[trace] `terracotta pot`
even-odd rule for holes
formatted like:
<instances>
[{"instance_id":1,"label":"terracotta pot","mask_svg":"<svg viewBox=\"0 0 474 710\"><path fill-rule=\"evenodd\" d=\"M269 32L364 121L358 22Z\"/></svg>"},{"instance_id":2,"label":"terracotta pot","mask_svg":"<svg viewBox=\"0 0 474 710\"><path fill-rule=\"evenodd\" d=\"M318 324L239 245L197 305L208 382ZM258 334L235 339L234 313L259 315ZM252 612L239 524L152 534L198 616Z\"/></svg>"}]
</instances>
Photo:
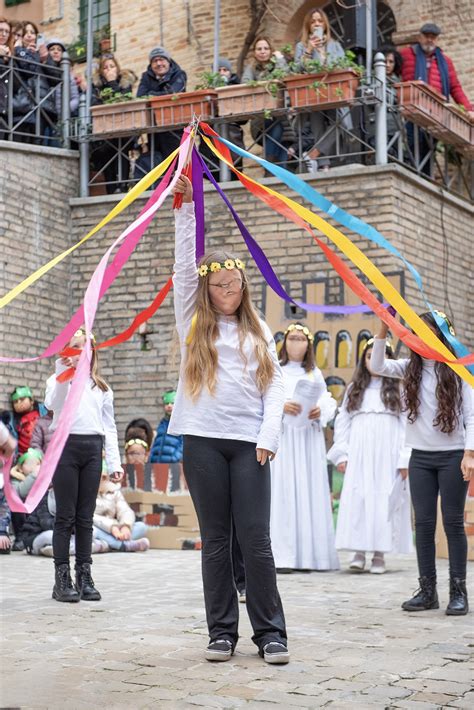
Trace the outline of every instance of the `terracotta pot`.
<instances>
[{"instance_id":1,"label":"terracotta pot","mask_svg":"<svg viewBox=\"0 0 474 710\"><path fill-rule=\"evenodd\" d=\"M290 99L291 108L301 108L322 107L329 108L347 104L354 100L359 82L359 75L353 69L343 69L326 72L311 74L300 74L287 76L284 80Z\"/></svg>"},{"instance_id":2,"label":"terracotta pot","mask_svg":"<svg viewBox=\"0 0 474 710\"><path fill-rule=\"evenodd\" d=\"M400 109L404 116L420 126L428 128L439 137L443 137L447 129L447 120L448 120L444 96L422 81L414 81L410 82L404 82L396 85L398 92L398 100Z\"/></svg>"},{"instance_id":3,"label":"terracotta pot","mask_svg":"<svg viewBox=\"0 0 474 710\"><path fill-rule=\"evenodd\" d=\"M149 101L146 99L139 99L130 101L111 104L105 104L91 107L92 123L92 129L94 134L111 134L124 133L141 129L148 129L151 125L151 114L149 106Z\"/></svg>"},{"instance_id":4,"label":"terracotta pot","mask_svg":"<svg viewBox=\"0 0 474 710\"><path fill-rule=\"evenodd\" d=\"M111 51L112 42L110 38L106 38L101 40L100 39L99 45L101 54L106 53Z\"/></svg>"},{"instance_id":5,"label":"terracotta pot","mask_svg":"<svg viewBox=\"0 0 474 710\"><path fill-rule=\"evenodd\" d=\"M217 94L214 89L207 89L190 92L153 97L149 100L154 114L155 125L160 126L173 126L187 124L191 122L194 114L204 119L212 118L214 114L214 105L216 100Z\"/></svg>"},{"instance_id":6,"label":"terracotta pot","mask_svg":"<svg viewBox=\"0 0 474 710\"><path fill-rule=\"evenodd\" d=\"M471 135L474 125L469 116L454 105L450 104L445 106L448 118L448 128L452 144L462 146L466 145L473 149Z\"/></svg>"},{"instance_id":7,"label":"terracotta pot","mask_svg":"<svg viewBox=\"0 0 474 710\"><path fill-rule=\"evenodd\" d=\"M271 92L269 82L260 82L256 85L243 84L221 87L216 89L218 100L217 107L219 116L250 114L259 113L266 110L272 110L284 107L284 100L283 87L277 89L276 96Z\"/></svg>"}]
</instances>

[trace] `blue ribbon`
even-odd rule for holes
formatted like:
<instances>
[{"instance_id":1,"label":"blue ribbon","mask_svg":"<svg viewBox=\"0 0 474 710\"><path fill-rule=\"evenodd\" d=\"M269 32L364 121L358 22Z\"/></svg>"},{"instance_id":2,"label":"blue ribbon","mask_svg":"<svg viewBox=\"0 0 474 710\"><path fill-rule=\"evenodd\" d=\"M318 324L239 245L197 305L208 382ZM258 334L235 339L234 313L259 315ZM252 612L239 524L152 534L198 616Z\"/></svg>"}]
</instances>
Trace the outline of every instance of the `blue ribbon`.
<instances>
[{"instance_id":1,"label":"blue ribbon","mask_svg":"<svg viewBox=\"0 0 474 710\"><path fill-rule=\"evenodd\" d=\"M289 171L252 154L219 136L219 140L237 155L254 160L302 197L343 226L378 245L400 259L412 274L426 304L442 333L458 358L471 354L469 349L450 333L448 324L444 318L437 313L425 295L422 279L415 267L402 255L398 249L375 228L357 217L348 213L325 197L306 182ZM474 365L466 366L469 371L474 375Z\"/></svg>"}]
</instances>

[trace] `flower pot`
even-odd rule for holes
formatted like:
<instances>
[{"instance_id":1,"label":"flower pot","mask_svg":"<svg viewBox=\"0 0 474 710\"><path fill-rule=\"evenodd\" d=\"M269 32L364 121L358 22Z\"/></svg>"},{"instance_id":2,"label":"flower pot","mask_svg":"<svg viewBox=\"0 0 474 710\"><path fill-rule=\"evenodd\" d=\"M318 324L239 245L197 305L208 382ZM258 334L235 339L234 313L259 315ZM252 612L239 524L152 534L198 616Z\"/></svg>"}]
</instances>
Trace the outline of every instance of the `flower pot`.
<instances>
[{"instance_id":1,"label":"flower pot","mask_svg":"<svg viewBox=\"0 0 474 710\"><path fill-rule=\"evenodd\" d=\"M217 95L215 89L206 89L190 92L164 95L150 98L150 102L153 112L156 126L173 126L187 124L192 121L194 114L202 119L212 118L214 114L214 105Z\"/></svg>"},{"instance_id":2,"label":"flower pot","mask_svg":"<svg viewBox=\"0 0 474 710\"><path fill-rule=\"evenodd\" d=\"M101 40L100 39L99 45L101 54L107 53L112 51L111 50L112 42L110 38L105 38Z\"/></svg>"},{"instance_id":3,"label":"flower pot","mask_svg":"<svg viewBox=\"0 0 474 710\"><path fill-rule=\"evenodd\" d=\"M151 126L151 114L149 106L149 101L146 99L138 99L125 102L120 102L112 104L104 104L91 107L92 123L92 130L94 134L112 134L125 133L138 130L145 130Z\"/></svg>"},{"instance_id":4,"label":"flower pot","mask_svg":"<svg viewBox=\"0 0 474 710\"><path fill-rule=\"evenodd\" d=\"M284 82L289 95L291 107L296 109L317 107L326 108L334 108L351 103L355 99L357 88L359 84L359 76L357 72L351 69L344 69L312 74L301 74L291 75L285 78Z\"/></svg>"},{"instance_id":5,"label":"flower pot","mask_svg":"<svg viewBox=\"0 0 474 710\"><path fill-rule=\"evenodd\" d=\"M461 152L466 152L470 154L474 153L474 146L472 142L472 135L474 124L471 120L468 114L459 109L458 107L451 104L446 105L448 133L446 140L451 144L458 147Z\"/></svg>"},{"instance_id":6,"label":"flower pot","mask_svg":"<svg viewBox=\"0 0 474 710\"><path fill-rule=\"evenodd\" d=\"M403 82L395 85L398 92L398 101L401 112L404 116L418 125L429 129L435 135L434 130L437 136L442 138L447 128L447 114L445 104L445 97L434 89L422 81L411 81L409 82Z\"/></svg>"},{"instance_id":7,"label":"flower pot","mask_svg":"<svg viewBox=\"0 0 474 710\"><path fill-rule=\"evenodd\" d=\"M273 110L284 107L284 100L283 87L281 87L274 82L260 82L256 83L235 85L217 88L217 109L219 117L223 116L253 114L268 110ZM276 86L276 92L270 88Z\"/></svg>"}]
</instances>

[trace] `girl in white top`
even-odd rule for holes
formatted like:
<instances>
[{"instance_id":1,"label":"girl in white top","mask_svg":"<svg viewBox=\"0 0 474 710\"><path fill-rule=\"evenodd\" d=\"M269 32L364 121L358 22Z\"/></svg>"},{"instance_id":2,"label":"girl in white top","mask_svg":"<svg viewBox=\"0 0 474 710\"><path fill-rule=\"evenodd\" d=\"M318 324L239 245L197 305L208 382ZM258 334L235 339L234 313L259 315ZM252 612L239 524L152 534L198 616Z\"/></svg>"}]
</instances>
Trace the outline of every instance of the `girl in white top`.
<instances>
[{"instance_id":1,"label":"girl in white top","mask_svg":"<svg viewBox=\"0 0 474 710\"><path fill-rule=\"evenodd\" d=\"M284 615L276 584L276 576L269 535L270 497L270 461L278 447L283 406L283 385L274 342L269 328L258 316L250 300L247 280L242 262L224 251L209 253L202 258L197 270L195 260L195 222L191 182L181 175L174 191L183 195L183 207L175 211L176 235L174 298L176 321L181 347L182 363L176 399L168 430L173 435L184 435L184 471L199 521L202 540L202 574L210 642L204 656L209 660L228 661L238 640L238 600L233 578L230 549L232 517L245 562L247 607L260 655L269 663L287 663L289 659Z\"/></svg>"},{"instance_id":2,"label":"girl in white top","mask_svg":"<svg viewBox=\"0 0 474 710\"><path fill-rule=\"evenodd\" d=\"M113 393L108 384L99 376L97 351L92 349L91 374L74 417L70 433L53 477L53 486L56 502L56 514L53 536L53 545L55 568L55 584L53 590L53 598L62 602L76 602L81 599L91 601L100 600L101 595L94 585L90 572L93 522L93 516L101 477L103 448L109 473L115 477L122 477L122 470L113 407ZM46 387L45 406L53 412L52 431L56 428L71 385L70 381L58 382L56 377L69 368L77 366L78 356L56 360L56 373L48 379ZM69 541L75 529L76 549L76 587L72 583L69 566ZM69 344L71 348L82 349L86 341L85 329L81 328L75 334Z\"/></svg>"},{"instance_id":3,"label":"girl in white top","mask_svg":"<svg viewBox=\"0 0 474 710\"><path fill-rule=\"evenodd\" d=\"M308 328L299 323L292 323L286 330L280 354L285 392L284 416L280 449L271 465L272 477L271 532L272 547L276 566L278 571L307 570L327 570L340 569L334 539L334 530L323 427L333 418L338 404L327 390L322 373L314 364L313 337ZM320 385L320 392L304 422L300 422L301 404L295 400L295 387L301 381Z\"/></svg>"},{"instance_id":4,"label":"girl in white top","mask_svg":"<svg viewBox=\"0 0 474 710\"><path fill-rule=\"evenodd\" d=\"M405 483L410 450L405 447L406 418L402 411L399 381L395 379L385 379L373 375L369 365L373 342L371 338L366 344L335 421L334 442L327 456L340 472L345 473L338 514L336 537L336 548L356 551L348 569L355 572L361 572L365 570L367 552L374 552L369 571L374 574L385 573L385 552L408 553L412 551L412 537L409 494ZM393 362L394 354L391 345L386 343L386 354Z\"/></svg>"},{"instance_id":5,"label":"girl in white top","mask_svg":"<svg viewBox=\"0 0 474 710\"><path fill-rule=\"evenodd\" d=\"M465 583L467 552L467 543L464 526L464 508L469 479L474 473L474 412L473 389L445 364L425 359L411 350L409 358L393 361L384 358L384 345L388 329L383 322L374 343L370 366L373 371L385 377L396 377L403 380L405 404L408 416L406 442L412 449L409 465L410 488L415 514L416 546L421 588L401 606L406 612L440 608L436 587L435 538L438 494L440 496L444 527L448 541L450 573L450 600L446 611L447 615L464 615L469 610ZM420 316L438 337L452 351L431 313ZM437 312L445 321L453 335L455 329L444 313Z\"/></svg>"}]
</instances>

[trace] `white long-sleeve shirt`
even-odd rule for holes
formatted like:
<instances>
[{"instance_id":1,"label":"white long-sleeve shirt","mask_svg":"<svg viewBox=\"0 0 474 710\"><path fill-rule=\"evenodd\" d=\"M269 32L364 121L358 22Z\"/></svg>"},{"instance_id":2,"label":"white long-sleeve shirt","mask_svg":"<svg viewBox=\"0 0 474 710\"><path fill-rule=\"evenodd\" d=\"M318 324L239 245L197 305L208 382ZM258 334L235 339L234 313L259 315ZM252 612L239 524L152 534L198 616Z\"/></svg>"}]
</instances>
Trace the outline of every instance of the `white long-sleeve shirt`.
<instances>
[{"instance_id":1,"label":"white long-sleeve shirt","mask_svg":"<svg viewBox=\"0 0 474 710\"><path fill-rule=\"evenodd\" d=\"M407 420L406 439L406 444L415 449L430 451L439 451L463 449L474 449L474 398L473 387L462 381L462 405L457 425L453 432L449 434L441 432L433 423L436 417L438 409L438 403L436 395L437 377L435 370L435 361L423 359L421 381L418 395L420 404L417 419L412 423ZM377 374L388 377L403 379L409 360L405 359L393 360L385 358L385 339L375 338L372 351L370 365L372 371Z\"/></svg>"},{"instance_id":2,"label":"white long-sleeve shirt","mask_svg":"<svg viewBox=\"0 0 474 710\"><path fill-rule=\"evenodd\" d=\"M11 434L7 427L5 426L3 422L0 422L0 447L4 446Z\"/></svg>"},{"instance_id":3,"label":"white long-sleeve shirt","mask_svg":"<svg viewBox=\"0 0 474 710\"><path fill-rule=\"evenodd\" d=\"M113 393L110 387L107 391L101 390L90 377L87 382L78 408L75 413L70 433L82 435L100 435L104 437L105 457L109 473L122 471L113 404ZM45 405L48 409L53 411L53 418L50 428L53 432L57 427L60 416L72 382L59 383L55 377L68 368L58 359L56 363L55 374L48 378L46 385Z\"/></svg>"},{"instance_id":4,"label":"white long-sleeve shirt","mask_svg":"<svg viewBox=\"0 0 474 710\"><path fill-rule=\"evenodd\" d=\"M183 370L187 355L186 339L190 331L192 318L194 314L198 279L195 262L195 228L194 205L186 202L180 210L175 210L176 228L176 238L174 276L174 300L176 324L181 346L181 371L175 403L168 430L170 434L179 435L188 434L213 438L239 440L253 442L259 447L276 453L279 443L284 401L283 379L271 331L262 320L261 324L275 368L273 379L263 396L257 387L256 378L258 362L254 352L254 341L248 336L243 345L243 351L247 360L246 364L240 354L237 318L223 316L219 318L219 334L215 344L218 354L217 381L214 395L210 394L205 383L197 399L193 402L185 393Z\"/></svg>"}]
</instances>

